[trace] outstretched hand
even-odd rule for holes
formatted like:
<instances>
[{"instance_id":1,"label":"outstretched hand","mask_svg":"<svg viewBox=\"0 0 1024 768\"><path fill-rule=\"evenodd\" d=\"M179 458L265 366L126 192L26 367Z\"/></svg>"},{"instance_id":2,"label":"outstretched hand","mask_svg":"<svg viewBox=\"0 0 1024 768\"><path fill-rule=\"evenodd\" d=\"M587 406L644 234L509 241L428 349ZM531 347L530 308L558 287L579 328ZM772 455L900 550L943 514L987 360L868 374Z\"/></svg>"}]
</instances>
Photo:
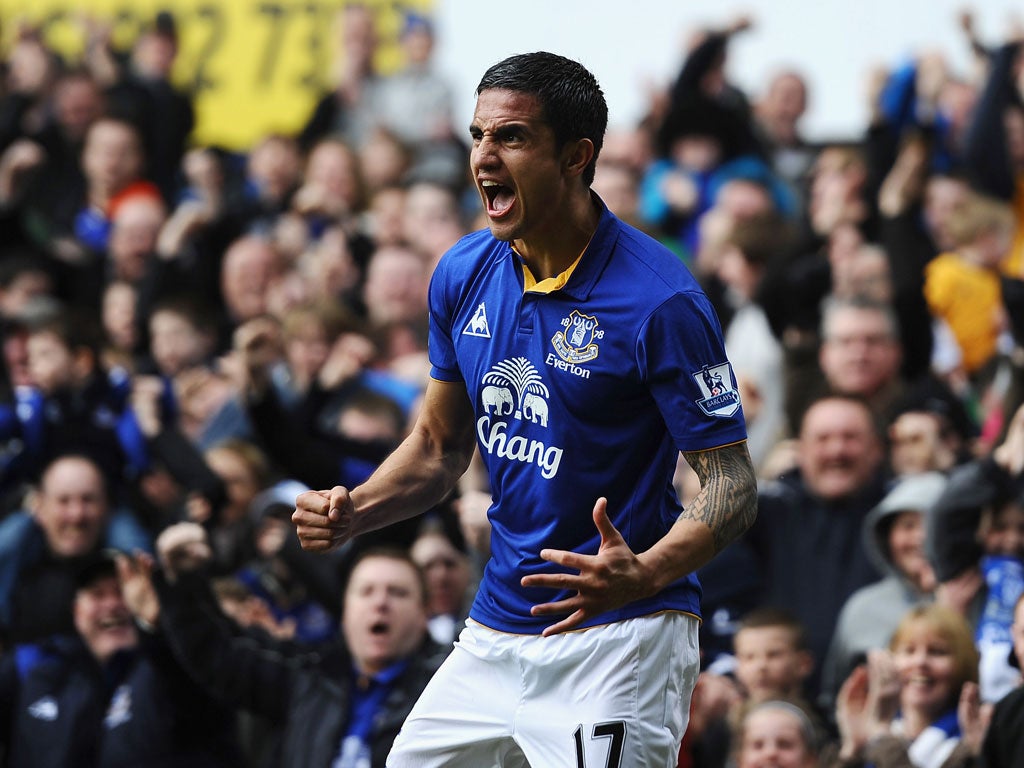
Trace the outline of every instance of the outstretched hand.
<instances>
[{"instance_id":1,"label":"outstretched hand","mask_svg":"<svg viewBox=\"0 0 1024 768\"><path fill-rule=\"evenodd\" d=\"M330 551L346 543L355 536L357 532L354 527L355 511L348 489L341 486L336 486L329 491L308 491L299 495L296 500L296 508L291 517L303 550L321 553Z\"/></svg>"},{"instance_id":2,"label":"outstretched hand","mask_svg":"<svg viewBox=\"0 0 1024 768\"><path fill-rule=\"evenodd\" d=\"M614 610L651 593L653 581L651 575L614 526L607 514L607 498L600 497L593 508L593 519L602 539L596 555L585 555L563 550L545 549L540 552L540 558L579 572L534 574L523 577L520 584L525 587L538 587L575 591L574 595L563 600L534 606L530 612L535 616L570 614L564 619L544 629L543 635L548 636L575 628L585 621L608 611Z\"/></svg>"}]
</instances>

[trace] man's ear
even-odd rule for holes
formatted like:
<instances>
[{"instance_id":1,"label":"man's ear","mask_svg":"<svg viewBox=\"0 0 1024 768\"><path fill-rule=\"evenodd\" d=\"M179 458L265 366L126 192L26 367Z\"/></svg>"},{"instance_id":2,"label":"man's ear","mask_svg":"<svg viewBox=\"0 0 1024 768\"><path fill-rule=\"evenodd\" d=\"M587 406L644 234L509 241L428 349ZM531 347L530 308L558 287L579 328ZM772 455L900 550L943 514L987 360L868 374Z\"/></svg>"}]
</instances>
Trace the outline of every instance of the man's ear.
<instances>
[{"instance_id":1,"label":"man's ear","mask_svg":"<svg viewBox=\"0 0 1024 768\"><path fill-rule=\"evenodd\" d=\"M594 157L595 152L594 143L590 139L584 138L567 142L562 151L562 159L563 167L569 175L581 175Z\"/></svg>"}]
</instances>

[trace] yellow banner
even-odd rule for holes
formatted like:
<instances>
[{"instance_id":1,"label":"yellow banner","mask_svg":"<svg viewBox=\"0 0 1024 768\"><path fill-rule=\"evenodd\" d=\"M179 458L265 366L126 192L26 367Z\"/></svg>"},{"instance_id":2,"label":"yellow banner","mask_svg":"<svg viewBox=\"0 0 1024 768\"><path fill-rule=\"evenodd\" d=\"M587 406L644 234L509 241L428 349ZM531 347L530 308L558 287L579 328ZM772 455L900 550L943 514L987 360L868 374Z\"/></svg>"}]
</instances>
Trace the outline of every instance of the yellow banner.
<instances>
[{"instance_id":1,"label":"yellow banner","mask_svg":"<svg viewBox=\"0 0 1024 768\"><path fill-rule=\"evenodd\" d=\"M129 0L32 0L0 0L0 19L7 46L21 23L40 29L47 43L71 62L81 58L86 38L83 19L87 16L112 24L112 42L118 50L128 50L139 31L151 23L159 10L172 13L178 29L179 53L174 72L175 81L194 95L197 123L193 139L196 144L214 144L242 152L268 132L294 133L305 124L317 100L330 86L340 44L340 12L348 5L361 5L374 10L380 42L376 63L380 72L393 71L402 61L398 41L406 12L430 13L434 0L361 0Z\"/></svg>"}]
</instances>

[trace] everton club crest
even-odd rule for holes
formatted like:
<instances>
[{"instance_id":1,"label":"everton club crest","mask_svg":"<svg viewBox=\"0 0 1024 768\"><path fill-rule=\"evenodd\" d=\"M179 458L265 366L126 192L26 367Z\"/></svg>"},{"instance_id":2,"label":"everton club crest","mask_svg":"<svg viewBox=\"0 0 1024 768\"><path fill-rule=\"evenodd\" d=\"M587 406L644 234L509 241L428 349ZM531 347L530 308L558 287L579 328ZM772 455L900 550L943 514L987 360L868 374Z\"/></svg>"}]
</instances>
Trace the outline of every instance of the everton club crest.
<instances>
[{"instance_id":1,"label":"everton club crest","mask_svg":"<svg viewBox=\"0 0 1024 768\"><path fill-rule=\"evenodd\" d=\"M599 353L599 347L595 340L603 338L604 332L597 330L598 324L596 317L582 314L577 310L573 310L569 316L561 321L564 330L556 332L551 340L552 345L560 357L567 362L578 365L588 362L596 358Z\"/></svg>"}]
</instances>

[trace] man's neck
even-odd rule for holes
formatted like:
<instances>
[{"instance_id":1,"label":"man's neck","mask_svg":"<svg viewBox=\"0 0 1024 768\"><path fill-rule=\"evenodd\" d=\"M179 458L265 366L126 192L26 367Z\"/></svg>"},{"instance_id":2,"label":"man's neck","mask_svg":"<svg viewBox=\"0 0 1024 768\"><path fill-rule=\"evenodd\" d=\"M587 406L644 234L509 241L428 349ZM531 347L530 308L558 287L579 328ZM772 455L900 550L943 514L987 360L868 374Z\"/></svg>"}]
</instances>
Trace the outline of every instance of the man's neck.
<instances>
[{"instance_id":1,"label":"man's neck","mask_svg":"<svg viewBox=\"0 0 1024 768\"><path fill-rule=\"evenodd\" d=\"M600 218L600 211L587 189L586 195L575 198L570 206L564 221L564 226L558 227L556 231L547 233L545 237L514 240L513 244L533 276L538 281L554 277L565 271L578 259L589 243L598 225Z\"/></svg>"}]
</instances>

